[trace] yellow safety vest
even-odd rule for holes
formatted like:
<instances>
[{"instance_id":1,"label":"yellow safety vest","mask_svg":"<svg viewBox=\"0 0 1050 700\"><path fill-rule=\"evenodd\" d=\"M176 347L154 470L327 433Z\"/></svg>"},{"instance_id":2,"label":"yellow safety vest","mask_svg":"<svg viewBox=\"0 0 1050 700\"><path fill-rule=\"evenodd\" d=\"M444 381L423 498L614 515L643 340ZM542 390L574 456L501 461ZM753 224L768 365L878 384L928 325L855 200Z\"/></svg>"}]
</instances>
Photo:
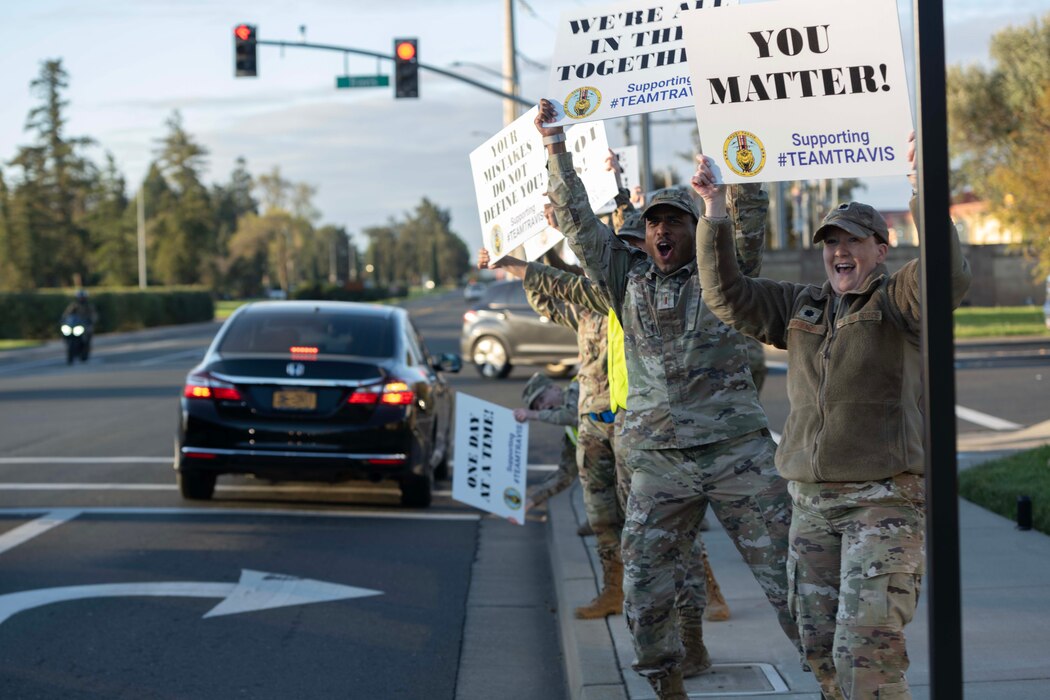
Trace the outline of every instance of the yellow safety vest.
<instances>
[{"instance_id":1,"label":"yellow safety vest","mask_svg":"<svg viewBox=\"0 0 1050 700\"><path fill-rule=\"evenodd\" d=\"M611 410L615 412L622 408L626 408L628 389L628 379L625 355L624 340L624 332L614 311L610 309L608 313L607 332L607 372L608 376Z\"/></svg>"}]
</instances>

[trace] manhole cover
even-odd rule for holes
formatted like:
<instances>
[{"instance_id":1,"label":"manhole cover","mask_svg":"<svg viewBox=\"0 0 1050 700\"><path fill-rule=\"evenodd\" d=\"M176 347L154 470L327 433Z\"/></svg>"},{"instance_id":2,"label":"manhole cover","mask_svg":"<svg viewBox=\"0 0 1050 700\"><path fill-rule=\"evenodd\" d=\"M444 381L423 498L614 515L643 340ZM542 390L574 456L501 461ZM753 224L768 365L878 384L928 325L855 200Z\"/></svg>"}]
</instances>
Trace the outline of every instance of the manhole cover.
<instances>
[{"instance_id":1,"label":"manhole cover","mask_svg":"<svg viewBox=\"0 0 1050 700\"><path fill-rule=\"evenodd\" d=\"M685 687L689 698L726 697L772 694L788 692L789 689L773 665L762 663L739 663L735 664L716 664L706 673L686 680Z\"/></svg>"}]
</instances>

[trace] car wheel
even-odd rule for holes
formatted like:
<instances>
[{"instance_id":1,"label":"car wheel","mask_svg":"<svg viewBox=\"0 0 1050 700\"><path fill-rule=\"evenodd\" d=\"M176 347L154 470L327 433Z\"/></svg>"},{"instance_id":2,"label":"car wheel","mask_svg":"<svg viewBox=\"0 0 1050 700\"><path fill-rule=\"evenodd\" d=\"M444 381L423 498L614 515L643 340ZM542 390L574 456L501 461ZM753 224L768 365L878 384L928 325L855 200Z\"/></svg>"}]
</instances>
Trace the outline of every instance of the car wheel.
<instances>
[{"instance_id":1,"label":"car wheel","mask_svg":"<svg viewBox=\"0 0 1050 700\"><path fill-rule=\"evenodd\" d=\"M572 376L576 370L576 366L571 364L548 364L545 368L547 374L554 378L566 378Z\"/></svg>"},{"instance_id":2,"label":"car wheel","mask_svg":"<svg viewBox=\"0 0 1050 700\"><path fill-rule=\"evenodd\" d=\"M502 341L493 336L483 336L475 342L472 352L472 361L481 376L492 379L499 378L505 378L511 371L512 367L506 347Z\"/></svg>"},{"instance_id":3,"label":"car wheel","mask_svg":"<svg viewBox=\"0 0 1050 700\"><path fill-rule=\"evenodd\" d=\"M216 483L216 475L214 474L181 471L177 473L177 481L180 492L183 498L191 500L208 500L212 498Z\"/></svg>"},{"instance_id":4,"label":"car wheel","mask_svg":"<svg viewBox=\"0 0 1050 700\"><path fill-rule=\"evenodd\" d=\"M413 474L403 478L400 485L401 495L401 505L405 507L418 508L426 508L431 504L433 487L433 476L429 473L422 476Z\"/></svg>"},{"instance_id":5,"label":"car wheel","mask_svg":"<svg viewBox=\"0 0 1050 700\"><path fill-rule=\"evenodd\" d=\"M446 444L445 451L440 463L434 468L434 480L445 480L449 478L450 474L451 448L451 444Z\"/></svg>"}]
</instances>

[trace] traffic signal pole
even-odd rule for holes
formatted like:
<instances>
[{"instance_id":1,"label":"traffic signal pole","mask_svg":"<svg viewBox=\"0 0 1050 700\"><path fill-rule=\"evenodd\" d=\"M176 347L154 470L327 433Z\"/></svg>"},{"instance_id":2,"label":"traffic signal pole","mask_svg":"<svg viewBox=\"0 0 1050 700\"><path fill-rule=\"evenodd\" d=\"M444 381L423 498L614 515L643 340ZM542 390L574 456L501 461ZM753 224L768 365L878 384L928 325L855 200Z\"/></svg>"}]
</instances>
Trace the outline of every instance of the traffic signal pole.
<instances>
[{"instance_id":1,"label":"traffic signal pole","mask_svg":"<svg viewBox=\"0 0 1050 700\"><path fill-rule=\"evenodd\" d=\"M294 42L274 40L256 40L256 46L276 46L289 49L302 48L348 53L393 61L397 58L392 54L387 54L343 46L310 43L298 41ZM512 100L527 107L532 107L539 101L530 101L519 96L508 93L454 72L438 67L419 62L417 63L419 70L426 70L470 85L508 100Z\"/></svg>"}]
</instances>

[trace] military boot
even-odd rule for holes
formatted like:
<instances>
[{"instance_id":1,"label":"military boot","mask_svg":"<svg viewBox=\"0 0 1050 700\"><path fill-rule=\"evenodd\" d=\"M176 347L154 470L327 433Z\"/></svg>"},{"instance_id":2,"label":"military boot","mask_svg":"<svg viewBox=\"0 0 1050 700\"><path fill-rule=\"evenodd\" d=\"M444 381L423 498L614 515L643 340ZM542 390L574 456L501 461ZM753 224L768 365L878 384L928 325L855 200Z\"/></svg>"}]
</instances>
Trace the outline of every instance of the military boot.
<instances>
[{"instance_id":1,"label":"military boot","mask_svg":"<svg viewBox=\"0 0 1050 700\"><path fill-rule=\"evenodd\" d=\"M693 677L702 673L710 668L712 664L709 653L703 641L703 635L702 624L699 619L692 620L682 619L680 623L681 640L686 652L681 665L681 675L685 678Z\"/></svg>"},{"instance_id":2,"label":"military boot","mask_svg":"<svg viewBox=\"0 0 1050 700\"><path fill-rule=\"evenodd\" d=\"M704 548L703 554L706 584L707 604L704 615L704 619L711 621L724 621L730 619L730 612L727 603L713 574L711 566Z\"/></svg>"},{"instance_id":3,"label":"military boot","mask_svg":"<svg viewBox=\"0 0 1050 700\"><path fill-rule=\"evenodd\" d=\"M613 559L602 559L603 575L603 588L597 597L586 605L576 608L575 617L579 619L598 619L622 613L623 605L623 566L619 558Z\"/></svg>"},{"instance_id":4,"label":"military boot","mask_svg":"<svg viewBox=\"0 0 1050 700\"><path fill-rule=\"evenodd\" d=\"M681 671L676 670L665 676L657 677L648 677L647 679L655 692L659 700L688 700L688 697L684 689L683 678Z\"/></svg>"}]
</instances>

